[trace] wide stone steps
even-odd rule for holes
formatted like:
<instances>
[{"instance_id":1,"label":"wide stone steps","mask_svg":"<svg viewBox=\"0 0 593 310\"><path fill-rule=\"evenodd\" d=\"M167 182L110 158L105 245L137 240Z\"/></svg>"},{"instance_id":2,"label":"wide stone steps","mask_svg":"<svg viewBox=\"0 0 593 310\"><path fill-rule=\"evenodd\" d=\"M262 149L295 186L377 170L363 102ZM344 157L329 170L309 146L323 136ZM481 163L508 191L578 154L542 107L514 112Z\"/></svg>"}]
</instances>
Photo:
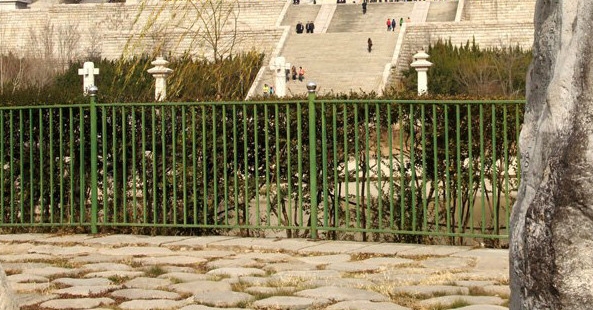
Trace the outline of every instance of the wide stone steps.
<instances>
[{"instance_id":1,"label":"wide stone steps","mask_svg":"<svg viewBox=\"0 0 593 310\"><path fill-rule=\"evenodd\" d=\"M394 19L399 23L400 18L407 19L411 14L414 6L414 2L398 2L394 3L369 3L367 6L367 13L362 15L362 8L360 4L342 4L337 7L330 25L327 32L337 33L342 32L382 32L386 31L386 22L387 18Z\"/></svg>"},{"instance_id":2,"label":"wide stone steps","mask_svg":"<svg viewBox=\"0 0 593 310\"><path fill-rule=\"evenodd\" d=\"M295 32L296 25L299 21L303 23L303 26L307 21L311 21L315 20L321 7L320 5L315 5L302 4L298 5L291 5L286 12L281 25L287 26L291 26L293 32Z\"/></svg>"},{"instance_id":3,"label":"wide stone steps","mask_svg":"<svg viewBox=\"0 0 593 310\"><path fill-rule=\"evenodd\" d=\"M305 94L306 90L306 83L313 80L318 86L318 94L360 92L368 92L377 91L382 81L383 72L385 67L391 60L397 39L398 31L394 32L381 32L339 33L311 34L290 34L280 55L285 57L286 61L299 68L301 65L306 71L304 82L290 81L287 86L287 95ZM274 85L272 72L267 70L257 89L257 93L260 94L264 83ZM367 50L367 40L370 36L373 42L373 49L370 54Z\"/></svg>"},{"instance_id":4,"label":"wide stone steps","mask_svg":"<svg viewBox=\"0 0 593 310\"><path fill-rule=\"evenodd\" d=\"M458 5L459 1L446 1L440 2L431 2L426 19L426 22L451 22L455 20Z\"/></svg>"}]
</instances>

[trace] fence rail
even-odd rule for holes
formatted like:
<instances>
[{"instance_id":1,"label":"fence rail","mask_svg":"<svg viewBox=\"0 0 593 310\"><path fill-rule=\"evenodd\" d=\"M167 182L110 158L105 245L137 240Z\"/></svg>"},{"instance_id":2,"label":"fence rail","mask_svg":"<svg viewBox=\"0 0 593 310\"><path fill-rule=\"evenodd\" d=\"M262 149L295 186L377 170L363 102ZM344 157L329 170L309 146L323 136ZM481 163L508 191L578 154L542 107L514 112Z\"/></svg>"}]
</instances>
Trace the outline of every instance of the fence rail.
<instances>
[{"instance_id":1,"label":"fence rail","mask_svg":"<svg viewBox=\"0 0 593 310\"><path fill-rule=\"evenodd\" d=\"M229 230L246 235L271 235L352 240L424 241L428 238L472 238L507 239L509 213L515 197L520 171L517 146L524 101L456 101L316 100L312 93L308 101L270 102L103 104L56 106L0 107L0 160L0 227L85 227L92 232L111 229L148 231L172 229L199 234L222 233Z\"/></svg>"}]
</instances>

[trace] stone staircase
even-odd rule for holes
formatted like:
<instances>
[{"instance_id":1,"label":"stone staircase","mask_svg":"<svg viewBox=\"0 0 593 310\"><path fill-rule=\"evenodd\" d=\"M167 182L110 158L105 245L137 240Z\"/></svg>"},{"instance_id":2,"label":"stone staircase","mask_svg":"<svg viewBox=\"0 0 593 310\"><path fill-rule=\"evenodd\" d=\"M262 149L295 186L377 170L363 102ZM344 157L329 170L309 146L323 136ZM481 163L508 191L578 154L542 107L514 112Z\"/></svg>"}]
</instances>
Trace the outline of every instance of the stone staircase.
<instances>
[{"instance_id":1,"label":"stone staircase","mask_svg":"<svg viewBox=\"0 0 593 310\"><path fill-rule=\"evenodd\" d=\"M318 94L360 92L366 92L377 91L381 83L383 70L386 64L390 62L398 33L386 32L335 33L300 35L295 34L290 36L282 53L286 60L297 67L302 66L306 71L304 83L290 81L288 85L288 94L298 94L306 92L305 86L307 82L313 81L317 84ZM367 52L367 40L369 36L374 41L372 53Z\"/></svg>"},{"instance_id":2,"label":"stone staircase","mask_svg":"<svg viewBox=\"0 0 593 310\"><path fill-rule=\"evenodd\" d=\"M435 2L430 2L430 6L426 18L426 22L451 22L455 20L457 8L460 1L437 1Z\"/></svg>"},{"instance_id":3,"label":"stone staircase","mask_svg":"<svg viewBox=\"0 0 593 310\"><path fill-rule=\"evenodd\" d=\"M386 31L386 18L395 19L398 23L400 18L406 18L411 15L414 6L414 2L396 2L394 3L369 3L367 6L367 13L363 15L361 5L357 4L346 4L338 5L335 12L330 26L327 32L381 32Z\"/></svg>"},{"instance_id":4,"label":"stone staircase","mask_svg":"<svg viewBox=\"0 0 593 310\"><path fill-rule=\"evenodd\" d=\"M410 17L411 22L420 23L426 22L427 17L431 2L422 1L420 2L414 2L414 5L412 13Z\"/></svg>"},{"instance_id":5,"label":"stone staircase","mask_svg":"<svg viewBox=\"0 0 593 310\"><path fill-rule=\"evenodd\" d=\"M391 62L399 33L399 27L394 31L387 31L385 21L388 17L397 19L411 15L414 3L370 3L367 8L367 14L362 14L361 6L352 4L296 5L290 6L281 25L290 25L290 32L277 56L283 56L288 63L297 67L302 66L306 72L304 82L290 80L287 86L287 96L306 94L306 83L313 80L318 86L318 94L361 92L378 92L382 86L385 67ZM273 71L266 67L251 95L260 94L264 84L274 85ZM306 22L308 20L315 20L316 28L314 34L296 34L294 28L298 21ZM370 54L367 50L367 38L373 40L373 49ZM317 12L315 19L310 17ZM330 21L324 24L324 20Z\"/></svg>"}]
</instances>

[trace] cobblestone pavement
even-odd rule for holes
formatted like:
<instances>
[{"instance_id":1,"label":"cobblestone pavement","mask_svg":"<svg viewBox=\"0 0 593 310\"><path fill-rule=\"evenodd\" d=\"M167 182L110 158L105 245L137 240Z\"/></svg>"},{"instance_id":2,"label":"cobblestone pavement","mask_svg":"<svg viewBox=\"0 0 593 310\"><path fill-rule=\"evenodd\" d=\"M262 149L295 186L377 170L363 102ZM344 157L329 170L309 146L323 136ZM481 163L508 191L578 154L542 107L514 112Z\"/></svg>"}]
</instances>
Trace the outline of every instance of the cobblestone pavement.
<instances>
[{"instance_id":1,"label":"cobblestone pavement","mask_svg":"<svg viewBox=\"0 0 593 310\"><path fill-rule=\"evenodd\" d=\"M22 309L177 309L190 310L213 309L359 309L363 310L442 309L486 310L507 308L509 292L508 281L508 251L454 246L436 246L384 243L370 243L335 241L312 241L301 239L268 239L219 236L195 237L112 235L95 236L82 235L17 234L13 235L0 235L0 261L8 276L10 286L17 294Z\"/></svg>"}]
</instances>

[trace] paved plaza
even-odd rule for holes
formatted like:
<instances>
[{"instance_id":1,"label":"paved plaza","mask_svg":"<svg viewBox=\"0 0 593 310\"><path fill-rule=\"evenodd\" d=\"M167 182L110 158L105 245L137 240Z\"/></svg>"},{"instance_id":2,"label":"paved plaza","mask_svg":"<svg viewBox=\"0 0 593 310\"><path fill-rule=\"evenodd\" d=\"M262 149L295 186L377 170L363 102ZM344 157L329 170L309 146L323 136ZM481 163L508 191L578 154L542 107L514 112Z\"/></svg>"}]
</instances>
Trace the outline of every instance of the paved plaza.
<instances>
[{"instance_id":1,"label":"paved plaza","mask_svg":"<svg viewBox=\"0 0 593 310\"><path fill-rule=\"evenodd\" d=\"M16 293L22 309L178 309L189 310L212 309L358 309L362 310L445 309L483 310L508 309L508 250L453 246L438 246L386 243L370 243L320 240L243 238L228 236L190 237L176 236L86 235L15 234L0 236L0 261L8 276L9 284Z\"/></svg>"}]
</instances>

